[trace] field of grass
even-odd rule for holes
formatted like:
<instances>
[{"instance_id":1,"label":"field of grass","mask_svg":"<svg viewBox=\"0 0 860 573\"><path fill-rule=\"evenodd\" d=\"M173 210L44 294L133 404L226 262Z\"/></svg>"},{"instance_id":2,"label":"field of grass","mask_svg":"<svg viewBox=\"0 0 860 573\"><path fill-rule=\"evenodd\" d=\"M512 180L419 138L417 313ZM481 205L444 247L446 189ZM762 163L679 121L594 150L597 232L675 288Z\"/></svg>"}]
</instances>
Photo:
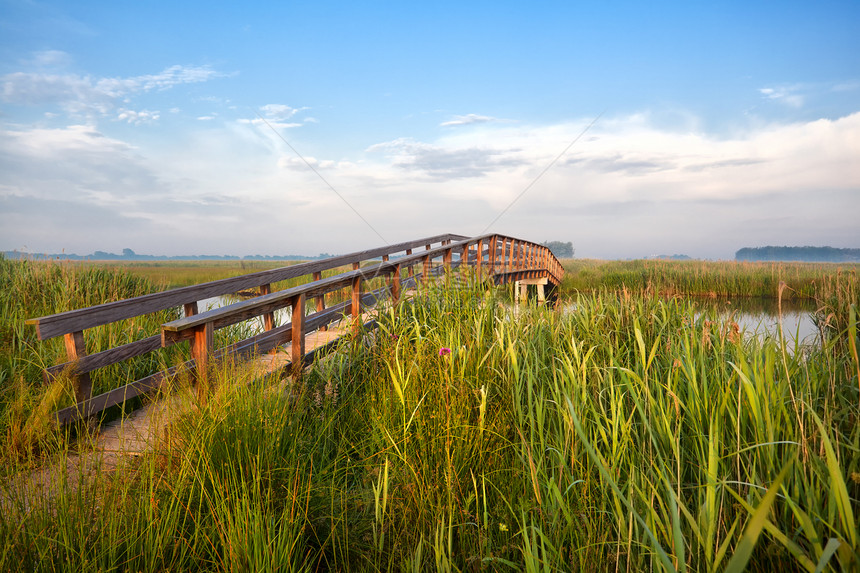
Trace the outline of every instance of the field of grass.
<instances>
[{"instance_id":1,"label":"field of grass","mask_svg":"<svg viewBox=\"0 0 860 573\"><path fill-rule=\"evenodd\" d=\"M25 324L24 320L159 291L161 286L147 279L129 274L99 267L47 261L13 261L0 257L0 376L0 451L6 461L20 458L29 459L41 449L52 435L47 424L49 413L74 403L74 390L69 380L62 378L48 388L41 383L43 367L64 362L66 354L62 336L43 342L37 341L35 329ZM177 312L166 312L119 322L87 331L86 340L88 351L93 353L157 333L162 323L178 317ZM146 375L163 365L175 362L182 355L181 348L159 352L94 372L92 377L94 393L98 394ZM7 463L0 472L9 470Z\"/></svg>"},{"instance_id":2,"label":"field of grass","mask_svg":"<svg viewBox=\"0 0 860 573\"><path fill-rule=\"evenodd\" d=\"M299 261L185 261L90 261L74 263L78 265L95 267L125 273L146 279L156 284L163 285L164 289L169 289L187 286L293 265Z\"/></svg>"},{"instance_id":3,"label":"field of grass","mask_svg":"<svg viewBox=\"0 0 860 573\"><path fill-rule=\"evenodd\" d=\"M847 283L857 283L860 264L740 262L678 261L653 260L609 261L582 259L566 259L563 264L566 273L560 289L565 296L577 291L589 292L604 288L616 290L626 289L650 294L723 297L777 297L781 282L788 286L783 294L784 298L828 298Z\"/></svg>"},{"instance_id":4,"label":"field of grass","mask_svg":"<svg viewBox=\"0 0 860 573\"><path fill-rule=\"evenodd\" d=\"M16 497L18 507L0 514L0 570L242 571L246 570L465 571L694 570L698 571L855 570L860 566L860 367L856 310L860 303L856 280L844 271L819 284L820 319L828 321L821 344L793 354L781 338L744 337L733 324L699 312L681 297L660 297L630 285L575 294L575 311L533 307L511 308L505 289L425 290L410 303L381 313L378 330L360 335L314 367L287 393L262 392L240 366L225 364L217 373L216 393L171 427L158 447L121 472L106 472L76 484L58 484L60 493L36 505Z\"/></svg>"}]
</instances>

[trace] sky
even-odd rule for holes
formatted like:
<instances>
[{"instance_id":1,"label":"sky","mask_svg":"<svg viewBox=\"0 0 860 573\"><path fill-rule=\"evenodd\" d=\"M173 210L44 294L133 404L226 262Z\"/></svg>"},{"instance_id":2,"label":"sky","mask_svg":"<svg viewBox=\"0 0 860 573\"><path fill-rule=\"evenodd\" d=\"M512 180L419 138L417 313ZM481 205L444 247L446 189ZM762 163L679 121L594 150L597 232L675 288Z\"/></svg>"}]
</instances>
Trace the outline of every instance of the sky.
<instances>
[{"instance_id":1,"label":"sky","mask_svg":"<svg viewBox=\"0 0 860 573\"><path fill-rule=\"evenodd\" d=\"M730 260L738 248L770 245L860 248L860 2L596 2L551 1L433 2L121 2L0 0L0 250L88 254L96 250L163 255L340 254L448 232L470 236L496 232L538 242L571 241L577 257L613 259L675 254Z\"/></svg>"}]
</instances>

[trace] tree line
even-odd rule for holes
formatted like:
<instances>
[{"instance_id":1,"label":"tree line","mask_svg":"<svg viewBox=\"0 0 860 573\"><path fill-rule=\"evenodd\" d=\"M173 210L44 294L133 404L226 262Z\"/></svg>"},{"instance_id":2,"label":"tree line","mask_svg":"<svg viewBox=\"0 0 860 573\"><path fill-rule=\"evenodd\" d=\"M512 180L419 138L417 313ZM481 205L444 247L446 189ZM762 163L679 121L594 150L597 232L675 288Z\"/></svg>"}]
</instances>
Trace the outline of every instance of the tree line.
<instances>
[{"instance_id":1,"label":"tree line","mask_svg":"<svg viewBox=\"0 0 860 573\"><path fill-rule=\"evenodd\" d=\"M747 247L739 249L735 254L735 261L779 261L786 262L790 261L813 262L860 262L860 249L806 246L802 247L774 246L767 246L763 247Z\"/></svg>"}]
</instances>

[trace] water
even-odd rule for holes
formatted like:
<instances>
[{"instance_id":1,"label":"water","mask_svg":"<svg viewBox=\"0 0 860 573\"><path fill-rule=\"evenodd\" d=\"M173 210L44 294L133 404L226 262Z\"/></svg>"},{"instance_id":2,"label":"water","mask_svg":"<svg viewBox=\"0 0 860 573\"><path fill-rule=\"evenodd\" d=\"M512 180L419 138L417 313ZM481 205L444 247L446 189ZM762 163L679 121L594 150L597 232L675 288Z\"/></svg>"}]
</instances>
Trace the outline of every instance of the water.
<instances>
[{"instance_id":1,"label":"water","mask_svg":"<svg viewBox=\"0 0 860 573\"><path fill-rule=\"evenodd\" d=\"M745 336L754 336L760 339L769 338L780 340L780 305L776 298L719 298L691 297L689 300L696 309L695 318L699 318L706 314L711 315L722 325L736 323ZM805 300L783 300L781 311L782 330L788 350L793 352L796 347L819 344L821 339L819 330L813 321L812 316L816 309L815 301ZM567 309L576 312L576 304L570 304Z\"/></svg>"},{"instance_id":2,"label":"water","mask_svg":"<svg viewBox=\"0 0 860 573\"><path fill-rule=\"evenodd\" d=\"M203 312L224 307L247 299L234 295L228 295L224 296L214 297L198 301L198 311ZM275 326L281 326L290 322L291 318L292 310L289 306L275 311ZM259 334L265 331L264 320L263 316L257 316L247 321L247 325L250 329L251 334Z\"/></svg>"},{"instance_id":3,"label":"water","mask_svg":"<svg viewBox=\"0 0 860 573\"><path fill-rule=\"evenodd\" d=\"M695 299L694 304L701 314L712 310L722 320L735 322L745 334L766 337L780 338L780 304L775 298L736 298L734 299ZM820 337L819 330L811 318L816 308L814 300L783 300L781 307L782 332L786 339L806 344L816 343Z\"/></svg>"},{"instance_id":4,"label":"water","mask_svg":"<svg viewBox=\"0 0 860 573\"><path fill-rule=\"evenodd\" d=\"M798 349L818 345L821 341L821 334L813 319L813 314L816 309L815 301L807 300L783 300L780 314L780 305L777 299L767 298L738 298L734 299L694 299L693 303L697 310L697 318L705 313L713 314L722 325L730 325L732 321L737 324L740 331L747 337L756 337L762 340L767 339L780 340L780 321L787 351L793 353Z\"/></svg>"}]
</instances>

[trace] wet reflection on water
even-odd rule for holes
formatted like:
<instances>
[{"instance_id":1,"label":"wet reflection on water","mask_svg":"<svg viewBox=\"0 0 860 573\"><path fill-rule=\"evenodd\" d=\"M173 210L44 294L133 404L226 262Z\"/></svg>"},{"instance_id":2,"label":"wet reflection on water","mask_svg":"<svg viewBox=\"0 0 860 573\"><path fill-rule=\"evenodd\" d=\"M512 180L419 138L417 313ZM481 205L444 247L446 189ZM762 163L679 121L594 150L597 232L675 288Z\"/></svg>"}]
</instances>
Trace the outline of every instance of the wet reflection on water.
<instances>
[{"instance_id":1,"label":"wet reflection on water","mask_svg":"<svg viewBox=\"0 0 860 573\"><path fill-rule=\"evenodd\" d=\"M749 335L779 339L780 333L780 304L776 298L743 298L713 299L697 298L691 300L697 309L697 316L707 313L712 313L721 321L734 321L742 331ZM820 342L820 333L812 318L816 308L815 301L806 299L782 300L781 311L782 331L788 345L793 349L796 344L808 345Z\"/></svg>"}]
</instances>

